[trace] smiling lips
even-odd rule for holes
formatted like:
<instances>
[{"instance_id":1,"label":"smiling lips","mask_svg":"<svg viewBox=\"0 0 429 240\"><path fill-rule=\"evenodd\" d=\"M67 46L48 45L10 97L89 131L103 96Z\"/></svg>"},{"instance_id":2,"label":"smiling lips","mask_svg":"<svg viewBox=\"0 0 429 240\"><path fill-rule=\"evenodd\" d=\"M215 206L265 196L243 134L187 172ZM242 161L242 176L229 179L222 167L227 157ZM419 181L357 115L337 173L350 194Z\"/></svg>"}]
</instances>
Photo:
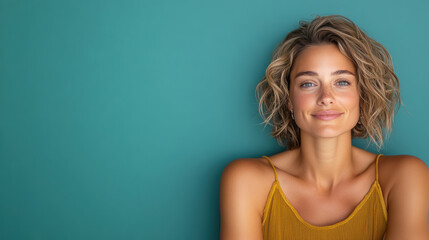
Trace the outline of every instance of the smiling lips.
<instances>
[{"instance_id":1,"label":"smiling lips","mask_svg":"<svg viewBox=\"0 0 429 240\"><path fill-rule=\"evenodd\" d=\"M336 111L331 110L327 111L321 111L314 114L312 114L312 116L320 120L332 120L337 118L343 113Z\"/></svg>"}]
</instances>

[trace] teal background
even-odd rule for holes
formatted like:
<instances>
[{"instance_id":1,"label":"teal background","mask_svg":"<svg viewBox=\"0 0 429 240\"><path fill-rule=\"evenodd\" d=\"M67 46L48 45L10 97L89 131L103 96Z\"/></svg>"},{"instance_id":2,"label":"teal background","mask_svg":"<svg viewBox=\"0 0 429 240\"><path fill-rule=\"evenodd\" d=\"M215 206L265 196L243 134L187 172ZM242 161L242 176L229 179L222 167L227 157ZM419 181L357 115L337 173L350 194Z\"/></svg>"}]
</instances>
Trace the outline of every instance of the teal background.
<instances>
[{"instance_id":1,"label":"teal background","mask_svg":"<svg viewBox=\"0 0 429 240\"><path fill-rule=\"evenodd\" d=\"M414 154L428 163L427 139L429 110L427 106L429 39L428 2L423 0L395 1L336 1L332 0L260 1L253 0L205 1L190 0L176 1L103 1L99 0L53 1L16 1L0 0L0 239L219 239L219 181L222 170L232 159L273 154L283 150L269 134L271 130L260 124L254 90L269 63L272 50L301 19L311 19L316 15L341 14L347 16L390 51L401 86L405 107L398 112L391 137L381 151L385 154ZM354 141L358 146L366 147L365 141Z\"/></svg>"}]
</instances>

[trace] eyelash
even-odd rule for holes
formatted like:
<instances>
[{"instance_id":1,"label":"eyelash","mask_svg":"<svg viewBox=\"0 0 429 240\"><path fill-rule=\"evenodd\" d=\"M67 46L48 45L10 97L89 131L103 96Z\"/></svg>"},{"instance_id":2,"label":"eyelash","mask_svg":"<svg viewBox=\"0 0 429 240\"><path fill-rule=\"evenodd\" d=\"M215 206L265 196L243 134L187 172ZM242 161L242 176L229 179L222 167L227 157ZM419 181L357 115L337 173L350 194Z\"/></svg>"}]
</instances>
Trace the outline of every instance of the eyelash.
<instances>
[{"instance_id":1,"label":"eyelash","mask_svg":"<svg viewBox=\"0 0 429 240\"><path fill-rule=\"evenodd\" d=\"M301 84L300 87L303 88L307 88L312 87L307 85L311 84L316 85L314 83L310 82L305 82Z\"/></svg>"},{"instance_id":2,"label":"eyelash","mask_svg":"<svg viewBox=\"0 0 429 240\"><path fill-rule=\"evenodd\" d=\"M336 82L337 85L342 86L349 86L350 84L350 82L346 80L340 80ZM341 83L347 83L345 84L339 84Z\"/></svg>"},{"instance_id":3,"label":"eyelash","mask_svg":"<svg viewBox=\"0 0 429 240\"><path fill-rule=\"evenodd\" d=\"M342 86L349 86L351 83L349 81L345 80L340 80L336 82L336 85L344 87ZM311 82L304 82L299 86L302 88L309 88L313 86L315 86L315 84Z\"/></svg>"}]
</instances>

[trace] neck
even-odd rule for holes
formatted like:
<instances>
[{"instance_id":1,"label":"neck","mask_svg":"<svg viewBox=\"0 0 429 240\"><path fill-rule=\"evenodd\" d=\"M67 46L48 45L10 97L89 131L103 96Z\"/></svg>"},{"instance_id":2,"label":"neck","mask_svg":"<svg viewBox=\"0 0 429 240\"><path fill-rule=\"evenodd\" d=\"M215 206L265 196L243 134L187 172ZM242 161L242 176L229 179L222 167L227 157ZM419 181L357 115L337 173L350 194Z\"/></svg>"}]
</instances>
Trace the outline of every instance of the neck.
<instances>
[{"instance_id":1,"label":"neck","mask_svg":"<svg viewBox=\"0 0 429 240\"><path fill-rule=\"evenodd\" d=\"M334 138L317 138L301 132L301 146L299 152L300 164L303 170L303 178L311 182L314 182L317 187L322 190L328 190L333 188L340 182L348 178L353 172L352 151L351 136L351 132L349 132Z\"/></svg>"}]
</instances>

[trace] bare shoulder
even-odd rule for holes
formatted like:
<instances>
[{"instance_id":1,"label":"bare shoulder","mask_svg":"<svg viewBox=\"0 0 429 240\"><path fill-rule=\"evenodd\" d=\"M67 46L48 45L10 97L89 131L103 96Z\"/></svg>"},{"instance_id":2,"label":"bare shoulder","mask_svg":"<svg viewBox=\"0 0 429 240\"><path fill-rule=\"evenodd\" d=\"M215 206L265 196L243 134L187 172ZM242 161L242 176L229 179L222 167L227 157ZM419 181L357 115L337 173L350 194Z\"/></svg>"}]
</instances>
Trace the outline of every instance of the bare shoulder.
<instances>
[{"instance_id":1,"label":"bare shoulder","mask_svg":"<svg viewBox=\"0 0 429 240\"><path fill-rule=\"evenodd\" d=\"M379 180L383 190L385 194L386 199L389 199L390 194L391 190L395 188L397 189L401 186L405 185L416 184L420 185L423 184L422 188L423 187L428 185L429 170L425 162L417 157L409 155L393 155L389 156L382 156L379 161Z\"/></svg>"},{"instance_id":2,"label":"bare shoulder","mask_svg":"<svg viewBox=\"0 0 429 240\"><path fill-rule=\"evenodd\" d=\"M386 235L386 239L428 239L429 235L428 223L429 203L429 170L425 162L416 157L407 155L399 155L395 156L383 156L380 162L380 185L383 181L388 190L387 197L387 206L389 218Z\"/></svg>"},{"instance_id":3,"label":"bare shoulder","mask_svg":"<svg viewBox=\"0 0 429 240\"><path fill-rule=\"evenodd\" d=\"M263 159L251 158L244 159L237 159L229 163L224 169L221 176L220 185L220 204L221 226L221 239L249 239L262 240L261 215L263 211L262 207L268 194L268 186L270 180L267 176L267 167Z\"/></svg>"},{"instance_id":4,"label":"bare shoulder","mask_svg":"<svg viewBox=\"0 0 429 240\"><path fill-rule=\"evenodd\" d=\"M417 157L410 155L383 155L382 157L384 162L387 162L388 164L392 164L396 165L399 164L402 166L406 166L410 165L411 166L415 165L419 166L426 166L426 164L424 161Z\"/></svg>"},{"instance_id":5,"label":"bare shoulder","mask_svg":"<svg viewBox=\"0 0 429 240\"><path fill-rule=\"evenodd\" d=\"M223 170L221 177L221 184L240 184L240 186L245 186L248 184L252 184L255 178L262 175L262 169L261 171L262 164L260 160L256 158L240 158L242 159L237 159L230 162Z\"/></svg>"},{"instance_id":6,"label":"bare shoulder","mask_svg":"<svg viewBox=\"0 0 429 240\"><path fill-rule=\"evenodd\" d=\"M266 161L262 158L242 158L231 161L224 169L221 176L221 183L220 181L221 190L223 189L226 191L235 191L244 192L248 189L249 194L254 194L259 195L260 191L256 191L263 189L268 184L274 180L274 176L272 172L271 168ZM249 196L254 198L258 196L256 196ZM272 177L269 177L271 173Z\"/></svg>"},{"instance_id":7,"label":"bare shoulder","mask_svg":"<svg viewBox=\"0 0 429 240\"><path fill-rule=\"evenodd\" d=\"M384 176L385 179L392 184L399 182L418 180L424 180L429 174L429 169L424 161L415 156L407 155L394 155L390 156L382 156L379 162L380 166L380 177Z\"/></svg>"},{"instance_id":8,"label":"bare shoulder","mask_svg":"<svg viewBox=\"0 0 429 240\"><path fill-rule=\"evenodd\" d=\"M259 174L262 164L261 160L257 158L240 158L242 159L237 159L230 162L224 169L222 173L222 179L226 178L229 179L235 179L254 177L255 174Z\"/></svg>"}]
</instances>

